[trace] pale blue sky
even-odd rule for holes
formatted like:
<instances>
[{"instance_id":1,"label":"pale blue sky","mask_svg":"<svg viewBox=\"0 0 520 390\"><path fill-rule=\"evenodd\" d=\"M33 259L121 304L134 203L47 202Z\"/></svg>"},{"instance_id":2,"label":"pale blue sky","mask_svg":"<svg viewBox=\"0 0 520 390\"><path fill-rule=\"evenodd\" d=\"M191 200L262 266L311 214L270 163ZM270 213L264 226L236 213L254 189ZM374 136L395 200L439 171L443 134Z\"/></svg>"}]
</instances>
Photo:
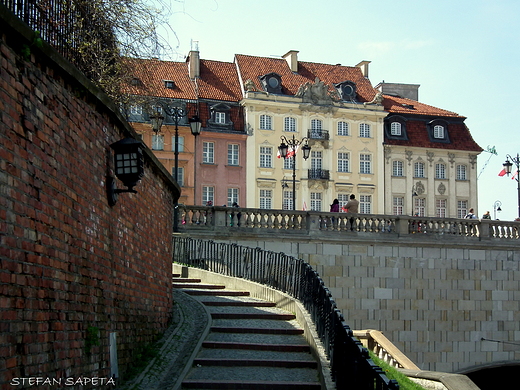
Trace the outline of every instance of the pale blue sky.
<instances>
[{"instance_id":1,"label":"pale blue sky","mask_svg":"<svg viewBox=\"0 0 520 390\"><path fill-rule=\"evenodd\" d=\"M452 111L467 117L466 123L477 143L483 148L495 145L498 156L483 152L478 160L479 186L479 205L470 205L477 208L479 216L489 209L493 216L493 205L496 200L502 201L502 212L496 216L504 220L512 220L518 215L517 182L498 175L507 154L520 153L519 128L515 109L519 101L520 81L516 74L520 63L520 1L516 0L414 0L318 0L170 0L172 11L170 25L176 36L170 33L167 38L178 53L163 59L182 60L189 50L191 40L199 41L200 58L232 62L234 54L245 54L262 56L280 56L291 50L299 50L299 60L353 66L363 60L371 60L369 77L374 87L379 81L419 84L419 100L424 103Z\"/></svg>"}]
</instances>

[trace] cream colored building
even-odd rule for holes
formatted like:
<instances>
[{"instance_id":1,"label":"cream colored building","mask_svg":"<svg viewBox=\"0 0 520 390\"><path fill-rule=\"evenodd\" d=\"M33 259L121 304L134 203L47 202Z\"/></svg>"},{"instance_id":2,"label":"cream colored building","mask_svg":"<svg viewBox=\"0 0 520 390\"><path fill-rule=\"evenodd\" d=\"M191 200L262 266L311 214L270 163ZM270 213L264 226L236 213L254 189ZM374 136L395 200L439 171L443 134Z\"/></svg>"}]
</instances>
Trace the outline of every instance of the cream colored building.
<instances>
[{"instance_id":1,"label":"cream colored building","mask_svg":"<svg viewBox=\"0 0 520 390\"><path fill-rule=\"evenodd\" d=\"M236 55L236 62L244 90L243 106L248 137L247 144L247 207L274 209L292 209L293 170L290 159L277 158L277 154L282 138L307 142L311 148L310 157L305 161L300 148L296 155L296 210L329 211L331 202L337 197L343 205L353 193L360 202L360 212L378 214L384 211L383 140L383 119L387 114L382 107L380 97L367 79L368 63L364 61L356 67L297 62L297 52L291 51L282 59L255 57Z\"/></svg>"}]
</instances>

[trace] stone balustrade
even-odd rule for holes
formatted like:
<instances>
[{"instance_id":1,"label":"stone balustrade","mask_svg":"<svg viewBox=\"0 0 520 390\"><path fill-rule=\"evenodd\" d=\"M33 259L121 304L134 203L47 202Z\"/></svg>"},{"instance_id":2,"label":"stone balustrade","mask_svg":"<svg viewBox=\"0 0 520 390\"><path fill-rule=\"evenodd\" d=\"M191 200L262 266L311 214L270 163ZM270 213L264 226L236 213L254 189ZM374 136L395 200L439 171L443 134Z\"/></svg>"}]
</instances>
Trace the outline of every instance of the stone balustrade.
<instances>
[{"instance_id":1,"label":"stone balustrade","mask_svg":"<svg viewBox=\"0 0 520 390\"><path fill-rule=\"evenodd\" d=\"M338 213L307 211L296 211L265 209L260 209L179 205L179 231L193 230L222 231L235 232L239 230L260 232L264 230L268 232L283 230L284 234L292 232L312 236L319 236L324 233L331 234L345 234L356 233L364 235L383 234L400 237L420 234L422 238L433 237L449 240L464 237L470 240L482 240L493 239L508 240L520 238L520 222L489 220L422 217L414 217L403 215L383 215Z\"/></svg>"}]
</instances>

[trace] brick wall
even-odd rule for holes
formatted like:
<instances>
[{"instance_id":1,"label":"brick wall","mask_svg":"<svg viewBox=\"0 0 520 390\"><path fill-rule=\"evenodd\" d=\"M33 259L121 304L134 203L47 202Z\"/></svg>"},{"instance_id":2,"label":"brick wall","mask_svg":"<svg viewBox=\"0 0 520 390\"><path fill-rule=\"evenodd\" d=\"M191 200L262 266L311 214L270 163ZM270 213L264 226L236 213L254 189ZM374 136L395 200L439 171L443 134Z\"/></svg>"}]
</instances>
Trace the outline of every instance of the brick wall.
<instances>
[{"instance_id":1,"label":"brick wall","mask_svg":"<svg viewBox=\"0 0 520 390\"><path fill-rule=\"evenodd\" d=\"M42 377L57 378L110 377L109 334L116 331L119 372L123 378L137 348L152 341L166 328L171 316L171 241L173 204L180 190L148 149L145 154L145 175L136 189L139 194L121 194L115 207L108 206L105 184L107 175L113 175L112 143L135 134L116 112L110 102L75 70L46 46L40 49L30 45L30 58L22 57L23 44L31 44L31 33L10 17L2 21L0 47L0 383L0 389L25 388L12 386L13 378Z\"/></svg>"}]
</instances>

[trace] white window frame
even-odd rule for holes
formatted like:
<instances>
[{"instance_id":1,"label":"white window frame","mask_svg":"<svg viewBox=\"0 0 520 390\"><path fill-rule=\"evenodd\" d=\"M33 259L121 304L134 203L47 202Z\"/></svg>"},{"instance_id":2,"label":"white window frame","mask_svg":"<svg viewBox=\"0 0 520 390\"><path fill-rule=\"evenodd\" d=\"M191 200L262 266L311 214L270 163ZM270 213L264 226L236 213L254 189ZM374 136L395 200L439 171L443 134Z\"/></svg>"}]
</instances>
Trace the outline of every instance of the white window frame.
<instances>
[{"instance_id":1,"label":"white window frame","mask_svg":"<svg viewBox=\"0 0 520 390\"><path fill-rule=\"evenodd\" d=\"M262 209L272 209L272 190L262 189L260 189L259 204L259 208Z\"/></svg>"},{"instance_id":2,"label":"white window frame","mask_svg":"<svg viewBox=\"0 0 520 390\"><path fill-rule=\"evenodd\" d=\"M372 155L370 154L360 154L360 174L371 174L372 172Z\"/></svg>"},{"instance_id":3,"label":"white window frame","mask_svg":"<svg viewBox=\"0 0 520 390\"><path fill-rule=\"evenodd\" d=\"M458 164L456 167L456 180L463 180L463 181L467 180L467 166L463 164Z\"/></svg>"},{"instance_id":4,"label":"white window frame","mask_svg":"<svg viewBox=\"0 0 520 390\"><path fill-rule=\"evenodd\" d=\"M178 136L178 152L183 152L185 151L184 144L185 138L182 136ZM172 136L171 139L171 146L173 153L175 150L175 136Z\"/></svg>"},{"instance_id":5,"label":"white window frame","mask_svg":"<svg viewBox=\"0 0 520 390\"><path fill-rule=\"evenodd\" d=\"M414 177L419 178L425 178L425 163L421 162L415 162L414 167Z\"/></svg>"},{"instance_id":6,"label":"white window frame","mask_svg":"<svg viewBox=\"0 0 520 390\"><path fill-rule=\"evenodd\" d=\"M288 169L292 170L295 162L295 156L290 156L292 157L285 158L283 164L283 169Z\"/></svg>"},{"instance_id":7,"label":"white window frame","mask_svg":"<svg viewBox=\"0 0 520 390\"><path fill-rule=\"evenodd\" d=\"M296 119L292 117L285 117L284 120L284 131L287 132L297 132L296 121Z\"/></svg>"},{"instance_id":8,"label":"white window frame","mask_svg":"<svg viewBox=\"0 0 520 390\"><path fill-rule=\"evenodd\" d=\"M311 192L310 195L310 207L311 211L322 211L322 193L320 192Z\"/></svg>"},{"instance_id":9,"label":"white window frame","mask_svg":"<svg viewBox=\"0 0 520 390\"><path fill-rule=\"evenodd\" d=\"M349 195L347 194L337 194L337 198L339 202L339 208L340 212L344 212L343 207L346 205L349 200Z\"/></svg>"},{"instance_id":10,"label":"white window frame","mask_svg":"<svg viewBox=\"0 0 520 390\"><path fill-rule=\"evenodd\" d=\"M372 196L370 195L360 195L359 204L359 212L363 214L371 214L372 212Z\"/></svg>"},{"instance_id":11,"label":"white window frame","mask_svg":"<svg viewBox=\"0 0 520 390\"><path fill-rule=\"evenodd\" d=\"M178 177L177 184L178 182L179 186L184 187L184 181L185 177L184 176L184 167L178 167ZM172 176L175 181L175 167L173 167L172 170Z\"/></svg>"},{"instance_id":12,"label":"white window frame","mask_svg":"<svg viewBox=\"0 0 520 390\"><path fill-rule=\"evenodd\" d=\"M435 125L433 129L433 137L436 139L444 139L445 137L445 130L444 126L440 125Z\"/></svg>"},{"instance_id":13,"label":"white window frame","mask_svg":"<svg viewBox=\"0 0 520 390\"><path fill-rule=\"evenodd\" d=\"M140 105L131 105L130 108L130 114L133 115L139 115L139 116L143 114L143 107Z\"/></svg>"},{"instance_id":14,"label":"white window frame","mask_svg":"<svg viewBox=\"0 0 520 390\"><path fill-rule=\"evenodd\" d=\"M469 208L468 207L468 201L466 200L458 200L457 203L457 218L464 218L468 213Z\"/></svg>"},{"instance_id":15,"label":"white window frame","mask_svg":"<svg viewBox=\"0 0 520 390\"><path fill-rule=\"evenodd\" d=\"M393 121L395 122L391 122L390 128L390 132L392 136L401 136L402 134L402 124L399 122Z\"/></svg>"},{"instance_id":16,"label":"white window frame","mask_svg":"<svg viewBox=\"0 0 520 390\"><path fill-rule=\"evenodd\" d=\"M208 201L211 201L213 205L214 203L214 187L212 186L203 186L202 189L202 204L205 205L206 205Z\"/></svg>"},{"instance_id":17,"label":"white window frame","mask_svg":"<svg viewBox=\"0 0 520 390\"><path fill-rule=\"evenodd\" d=\"M403 215L404 213L404 197L400 196L396 196L394 197L393 198L393 215Z\"/></svg>"},{"instance_id":18,"label":"white window frame","mask_svg":"<svg viewBox=\"0 0 520 390\"><path fill-rule=\"evenodd\" d=\"M268 146L260 146L259 161L259 166L262 168L272 168L272 147Z\"/></svg>"},{"instance_id":19,"label":"white window frame","mask_svg":"<svg viewBox=\"0 0 520 390\"><path fill-rule=\"evenodd\" d=\"M343 121L339 121L337 124L337 135L342 136L348 136L350 135L350 131L348 122Z\"/></svg>"},{"instance_id":20,"label":"white window frame","mask_svg":"<svg viewBox=\"0 0 520 390\"><path fill-rule=\"evenodd\" d=\"M240 205L239 200L239 189L237 188L228 188L228 204L227 202L228 207L232 207L235 202Z\"/></svg>"},{"instance_id":21,"label":"white window frame","mask_svg":"<svg viewBox=\"0 0 520 390\"><path fill-rule=\"evenodd\" d=\"M311 169L316 170L321 170L323 165L323 155L322 151L311 151Z\"/></svg>"},{"instance_id":22,"label":"white window frame","mask_svg":"<svg viewBox=\"0 0 520 390\"><path fill-rule=\"evenodd\" d=\"M417 214L418 214L418 216L422 217L426 216L426 199L424 198L417 197L413 197L414 199L414 215Z\"/></svg>"},{"instance_id":23,"label":"white window frame","mask_svg":"<svg viewBox=\"0 0 520 390\"><path fill-rule=\"evenodd\" d=\"M293 200L292 191L290 190L284 190L283 193L283 200L282 209L285 210L293 210Z\"/></svg>"},{"instance_id":24,"label":"white window frame","mask_svg":"<svg viewBox=\"0 0 520 390\"><path fill-rule=\"evenodd\" d=\"M239 165L239 144L228 144L228 165L237 166Z\"/></svg>"},{"instance_id":25,"label":"white window frame","mask_svg":"<svg viewBox=\"0 0 520 390\"><path fill-rule=\"evenodd\" d=\"M152 150L164 150L164 135L162 134L153 134L152 137Z\"/></svg>"},{"instance_id":26,"label":"white window frame","mask_svg":"<svg viewBox=\"0 0 520 390\"><path fill-rule=\"evenodd\" d=\"M359 126L359 137L364 138L371 138L370 124L366 123L360 123Z\"/></svg>"},{"instance_id":27,"label":"white window frame","mask_svg":"<svg viewBox=\"0 0 520 390\"><path fill-rule=\"evenodd\" d=\"M272 130L272 116L264 114L261 114L260 117L260 129L263 130Z\"/></svg>"},{"instance_id":28,"label":"white window frame","mask_svg":"<svg viewBox=\"0 0 520 390\"><path fill-rule=\"evenodd\" d=\"M221 111L216 111L214 115L214 117L215 123L220 124L225 124L226 122L226 113Z\"/></svg>"},{"instance_id":29,"label":"white window frame","mask_svg":"<svg viewBox=\"0 0 520 390\"><path fill-rule=\"evenodd\" d=\"M202 162L206 164L214 164L214 146L215 146L214 142L203 142L203 151Z\"/></svg>"},{"instance_id":30,"label":"white window frame","mask_svg":"<svg viewBox=\"0 0 520 390\"><path fill-rule=\"evenodd\" d=\"M401 177L405 176L404 175L404 164L402 161L398 160L394 160L392 163L392 176Z\"/></svg>"},{"instance_id":31,"label":"white window frame","mask_svg":"<svg viewBox=\"0 0 520 390\"><path fill-rule=\"evenodd\" d=\"M446 164L442 163L436 163L435 168L435 178L438 179L446 179Z\"/></svg>"},{"instance_id":32,"label":"white window frame","mask_svg":"<svg viewBox=\"0 0 520 390\"><path fill-rule=\"evenodd\" d=\"M350 172L350 153L348 152L338 152L337 162L337 166L338 172Z\"/></svg>"},{"instance_id":33,"label":"white window frame","mask_svg":"<svg viewBox=\"0 0 520 390\"><path fill-rule=\"evenodd\" d=\"M441 218L446 218L447 214L447 199L442 199L436 199L436 217Z\"/></svg>"}]
</instances>

